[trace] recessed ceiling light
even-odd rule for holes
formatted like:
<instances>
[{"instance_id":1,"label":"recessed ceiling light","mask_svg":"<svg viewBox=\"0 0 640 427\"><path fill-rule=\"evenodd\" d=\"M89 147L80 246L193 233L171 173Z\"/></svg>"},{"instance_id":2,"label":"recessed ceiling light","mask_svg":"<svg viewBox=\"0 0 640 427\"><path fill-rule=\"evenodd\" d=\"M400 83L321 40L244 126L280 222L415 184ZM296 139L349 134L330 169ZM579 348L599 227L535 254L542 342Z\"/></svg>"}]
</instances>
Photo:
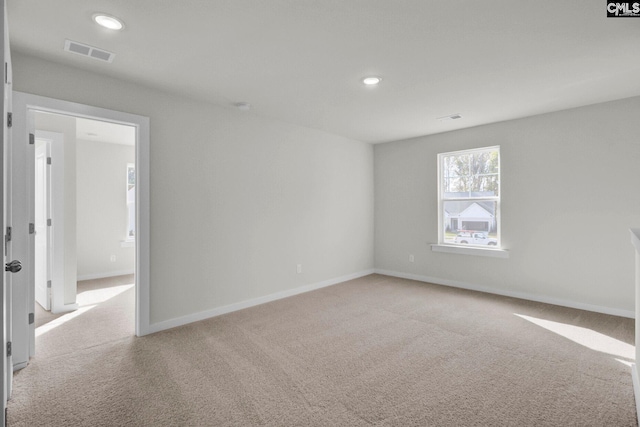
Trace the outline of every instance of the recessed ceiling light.
<instances>
[{"instance_id":1,"label":"recessed ceiling light","mask_svg":"<svg viewBox=\"0 0 640 427\"><path fill-rule=\"evenodd\" d=\"M113 30L121 30L124 26L123 22L117 18L106 14L101 13L97 13L93 15L93 20L99 25L105 28Z\"/></svg>"},{"instance_id":2,"label":"recessed ceiling light","mask_svg":"<svg viewBox=\"0 0 640 427\"><path fill-rule=\"evenodd\" d=\"M368 86L374 86L378 84L382 81L382 78L377 76L369 76L362 79L362 83Z\"/></svg>"}]
</instances>

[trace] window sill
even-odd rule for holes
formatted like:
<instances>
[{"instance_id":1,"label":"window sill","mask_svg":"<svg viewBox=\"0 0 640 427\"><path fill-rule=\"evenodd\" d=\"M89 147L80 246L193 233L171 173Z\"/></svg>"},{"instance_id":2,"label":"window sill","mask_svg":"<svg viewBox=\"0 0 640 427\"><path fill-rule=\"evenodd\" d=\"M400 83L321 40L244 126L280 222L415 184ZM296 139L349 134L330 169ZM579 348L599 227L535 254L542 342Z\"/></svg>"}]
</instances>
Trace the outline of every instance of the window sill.
<instances>
[{"instance_id":1,"label":"window sill","mask_svg":"<svg viewBox=\"0 0 640 427\"><path fill-rule=\"evenodd\" d=\"M135 245L135 240L124 240L120 242L121 246L121 247L125 248L126 247L134 247Z\"/></svg>"},{"instance_id":2,"label":"window sill","mask_svg":"<svg viewBox=\"0 0 640 427\"><path fill-rule=\"evenodd\" d=\"M432 251L436 252L440 252L458 254L478 256L492 257L501 258L509 258L509 251L502 249L493 249L477 247L469 246L471 247L465 247L453 245L439 244L431 244Z\"/></svg>"}]
</instances>

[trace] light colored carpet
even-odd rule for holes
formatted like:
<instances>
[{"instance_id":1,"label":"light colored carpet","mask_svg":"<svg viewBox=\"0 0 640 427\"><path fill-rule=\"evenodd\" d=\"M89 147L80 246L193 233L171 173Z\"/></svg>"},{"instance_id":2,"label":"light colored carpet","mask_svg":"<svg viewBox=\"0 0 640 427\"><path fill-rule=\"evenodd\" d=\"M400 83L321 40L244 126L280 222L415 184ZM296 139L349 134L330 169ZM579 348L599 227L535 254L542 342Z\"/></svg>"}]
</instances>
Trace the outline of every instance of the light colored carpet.
<instances>
[{"instance_id":1,"label":"light colored carpet","mask_svg":"<svg viewBox=\"0 0 640 427\"><path fill-rule=\"evenodd\" d=\"M28 367L15 375L13 397L8 406L9 426L483 426L631 426L637 424L629 364L633 359L634 320L376 275L363 278L141 338L114 336L107 316L91 321L92 316L102 316L98 306L39 337L39 343L51 332L65 333L64 348L56 351L49 342L46 357L37 356ZM123 298L132 299L132 291L126 291L102 304L110 305ZM80 337L89 340L83 349L72 342ZM87 337L85 329L91 326L98 338Z\"/></svg>"},{"instance_id":2,"label":"light colored carpet","mask_svg":"<svg viewBox=\"0 0 640 427\"><path fill-rule=\"evenodd\" d=\"M90 280L78 282L77 295L78 310L70 313L54 315L41 309L36 311L36 356L30 363L77 352L85 349L118 340L131 338L135 333L135 299L134 278L133 274L102 279Z\"/></svg>"}]
</instances>

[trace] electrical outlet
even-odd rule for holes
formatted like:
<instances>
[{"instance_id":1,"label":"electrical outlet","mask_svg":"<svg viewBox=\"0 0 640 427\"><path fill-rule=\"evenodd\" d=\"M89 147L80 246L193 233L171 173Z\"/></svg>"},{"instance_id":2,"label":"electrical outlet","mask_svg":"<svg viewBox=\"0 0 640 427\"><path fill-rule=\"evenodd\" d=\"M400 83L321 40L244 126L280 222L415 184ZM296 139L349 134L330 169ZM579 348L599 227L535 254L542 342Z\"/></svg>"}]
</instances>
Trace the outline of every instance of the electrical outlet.
<instances>
[{"instance_id":1,"label":"electrical outlet","mask_svg":"<svg viewBox=\"0 0 640 427\"><path fill-rule=\"evenodd\" d=\"M110 262L116 262L116 255L111 255L110 258Z\"/></svg>"},{"instance_id":2,"label":"electrical outlet","mask_svg":"<svg viewBox=\"0 0 640 427\"><path fill-rule=\"evenodd\" d=\"M413 263L415 260L414 256L415 255L411 254L409 256L409 262Z\"/></svg>"},{"instance_id":3,"label":"electrical outlet","mask_svg":"<svg viewBox=\"0 0 640 427\"><path fill-rule=\"evenodd\" d=\"M302 264L297 264L297 272L298 274L302 273Z\"/></svg>"}]
</instances>

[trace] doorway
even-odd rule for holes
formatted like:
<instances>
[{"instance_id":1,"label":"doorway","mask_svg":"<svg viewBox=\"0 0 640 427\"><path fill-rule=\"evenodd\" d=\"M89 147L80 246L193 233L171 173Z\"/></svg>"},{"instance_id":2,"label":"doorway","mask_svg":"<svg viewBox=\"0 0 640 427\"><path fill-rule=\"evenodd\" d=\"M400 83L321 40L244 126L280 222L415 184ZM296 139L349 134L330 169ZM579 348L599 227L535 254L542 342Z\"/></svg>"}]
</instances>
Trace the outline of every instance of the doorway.
<instances>
[{"instance_id":1,"label":"doorway","mask_svg":"<svg viewBox=\"0 0 640 427\"><path fill-rule=\"evenodd\" d=\"M35 126L34 168L35 208L35 332L39 354L51 354L51 348L64 341L64 331L70 330L86 344L97 343L109 338L123 338L134 334L135 196L135 126L34 110L33 114ZM115 318L110 318L99 306L126 289L125 298L119 297L122 307L112 307ZM105 329L85 332L78 329L101 325L87 320L100 310ZM49 262L57 252L65 255L60 262ZM51 277L49 269L61 267L62 273ZM61 226L65 231L52 239L48 236L59 230ZM61 203L62 209L49 209L52 203ZM62 177L58 180L50 180L50 175ZM62 148L53 153L51 146ZM77 310L87 313L77 317ZM56 324L56 333L50 332Z\"/></svg>"},{"instance_id":2,"label":"doorway","mask_svg":"<svg viewBox=\"0 0 640 427\"><path fill-rule=\"evenodd\" d=\"M134 132L135 172L135 239L125 242L128 225L122 231L121 247L130 249L135 255L134 267L136 280L135 293L135 335L140 336L149 334L149 122L148 118L131 114L22 93L14 91L14 141L13 146L17 151L24 150L23 158L27 158L30 151L32 174L26 174L35 178L35 113L55 114L76 120L96 120L103 123L128 126ZM30 272L22 286L23 291L13 295L12 301L13 315L14 369L26 366L28 359L36 354L34 313L35 305L35 255L36 241L33 235L28 235L24 243L24 258L30 261L25 266ZM62 291L64 311L79 312L74 293L70 292ZM67 269L74 257L65 255L73 254L65 244L63 265L66 273L73 270L73 274L66 274L77 278L77 265ZM35 210L29 211L35 206L27 204L24 208L24 228L28 227L30 222L35 225ZM52 283L52 306L55 306L56 295L60 296L61 292L56 292L55 283ZM122 193L126 201L127 186L123 184ZM65 184L63 192L69 193L71 187ZM73 280L73 290L77 291L77 280ZM127 174L126 164L122 175L124 180ZM12 154L19 160L21 156L20 152ZM63 220L57 223L66 227L67 223ZM54 216L52 223L55 231L56 220ZM25 189L35 182L25 184ZM65 153L65 158L69 158L69 153ZM67 276L63 283L68 284ZM54 237L52 246L56 246ZM20 289L19 284L13 289ZM69 215L65 212L65 220ZM125 201L125 213L127 209Z\"/></svg>"}]
</instances>

